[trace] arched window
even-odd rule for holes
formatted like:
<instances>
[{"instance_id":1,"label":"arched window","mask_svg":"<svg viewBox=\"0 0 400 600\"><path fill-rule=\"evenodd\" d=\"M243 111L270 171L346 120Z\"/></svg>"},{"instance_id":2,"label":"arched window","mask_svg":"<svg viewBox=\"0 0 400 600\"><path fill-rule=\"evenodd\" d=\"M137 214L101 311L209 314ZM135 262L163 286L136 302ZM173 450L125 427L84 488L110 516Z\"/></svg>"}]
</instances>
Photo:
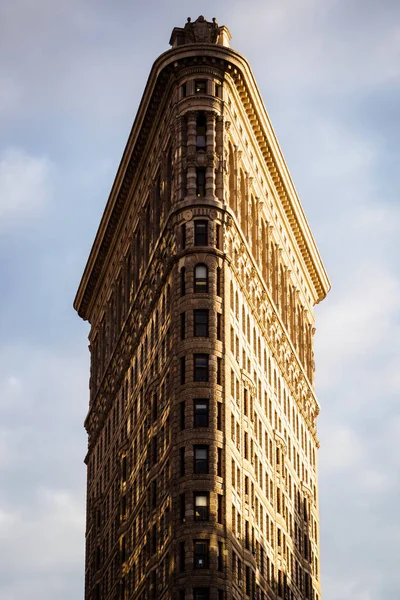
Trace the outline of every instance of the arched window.
<instances>
[{"instance_id":1,"label":"arched window","mask_svg":"<svg viewBox=\"0 0 400 600\"><path fill-rule=\"evenodd\" d=\"M200 264L196 266L194 272L194 293L208 292L208 270L205 264Z\"/></svg>"}]
</instances>

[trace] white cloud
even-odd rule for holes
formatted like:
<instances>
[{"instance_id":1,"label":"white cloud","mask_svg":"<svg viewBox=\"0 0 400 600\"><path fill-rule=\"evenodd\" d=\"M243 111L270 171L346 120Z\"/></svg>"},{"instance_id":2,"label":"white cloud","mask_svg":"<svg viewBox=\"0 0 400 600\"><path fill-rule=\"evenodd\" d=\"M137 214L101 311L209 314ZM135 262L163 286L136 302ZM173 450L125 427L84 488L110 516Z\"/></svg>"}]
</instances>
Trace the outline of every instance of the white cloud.
<instances>
[{"instance_id":1,"label":"white cloud","mask_svg":"<svg viewBox=\"0 0 400 600\"><path fill-rule=\"evenodd\" d=\"M15 148L4 150L0 156L0 229L15 224L20 225L33 217L39 216L50 198L52 186L52 166L50 160L45 157L39 157L31 155L22 150Z\"/></svg>"}]
</instances>

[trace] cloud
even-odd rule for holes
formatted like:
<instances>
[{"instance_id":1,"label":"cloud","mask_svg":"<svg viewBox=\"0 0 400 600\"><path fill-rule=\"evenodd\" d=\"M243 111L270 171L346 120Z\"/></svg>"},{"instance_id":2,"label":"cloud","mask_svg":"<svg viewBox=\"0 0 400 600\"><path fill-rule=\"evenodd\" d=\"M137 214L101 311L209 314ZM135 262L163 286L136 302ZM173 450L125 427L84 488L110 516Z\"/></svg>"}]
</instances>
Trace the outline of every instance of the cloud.
<instances>
[{"instance_id":1,"label":"cloud","mask_svg":"<svg viewBox=\"0 0 400 600\"><path fill-rule=\"evenodd\" d=\"M0 229L10 227L21 226L33 218L40 216L50 197L52 189L52 173L53 167L49 158L33 156L18 148L10 148L0 153Z\"/></svg>"},{"instance_id":2,"label":"cloud","mask_svg":"<svg viewBox=\"0 0 400 600\"><path fill-rule=\"evenodd\" d=\"M84 555L84 526L85 514L84 481L85 471L83 460L86 450L86 436L82 425L87 408L88 360L86 343L80 352L67 353L22 343L2 348L2 359L0 363L0 475L2 483L0 490L0 595L4 600L31 599L65 600L82 595Z\"/></svg>"},{"instance_id":3,"label":"cloud","mask_svg":"<svg viewBox=\"0 0 400 600\"><path fill-rule=\"evenodd\" d=\"M79 327L71 306L76 282L84 265L149 69L156 55L167 48L171 29L184 24L188 6L179 0L158 3L156 20L153 8L123 0L112 8L105 0L57 1L8 0L0 4L1 97L0 102L0 233L11 233L1 247L8 254L0 265L3 287L1 319L0 404L0 533L2 540L0 595L3 600L65 600L82 595L84 528L84 456L87 441L82 426L87 407L88 358L85 323ZM317 309L316 336L317 391L322 408L319 420L320 452L320 485L323 592L324 600L397 600L400 586L397 558L400 536L398 524L400 416L398 406L400 388L399 269L398 137L399 31L395 0L342 2L310 0L271 2L206 2L201 11L231 28L233 48L246 55L253 69L334 287L328 297ZM40 226L28 237L24 226L40 216Z\"/></svg>"},{"instance_id":4,"label":"cloud","mask_svg":"<svg viewBox=\"0 0 400 600\"><path fill-rule=\"evenodd\" d=\"M281 85L297 102L311 93L318 97L346 97L398 83L400 79L400 34L398 26L398 7L388 0L381 3L354 1L343 10L343 4L332 0L322 3L317 0L300 0L294 3L290 0L283 0L278 3L268 3L258 0L252 3L252 10L243 12L239 2L233 7L232 16L229 20L229 26L233 35L232 46L250 57L252 66L262 74L266 68L269 75L265 78L266 90L275 85ZM254 31L262 24L263 36L254 35ZM253 15L257 13L257 26Z\"/></svg>"},{"instance_id":5,"label":"cloud","mask_svg":"<svg viewBox=\"0 0 400 600\"><path fill-rule=\"evenodd\" d=\"M0 550L0 563L1 595L4 600L17 600L23 598L38 600L42 598L70 598L82 595L83 573L81 566L84 561L84 546L82 534L84 529L85 514L81 494L72 494L69 490L41 488L32 494L24 510L11 509L7 512L0 510L0 534L3 541ZM81 577L70 577L72 572L81 572Z\"/></svg>"}]
</instances>

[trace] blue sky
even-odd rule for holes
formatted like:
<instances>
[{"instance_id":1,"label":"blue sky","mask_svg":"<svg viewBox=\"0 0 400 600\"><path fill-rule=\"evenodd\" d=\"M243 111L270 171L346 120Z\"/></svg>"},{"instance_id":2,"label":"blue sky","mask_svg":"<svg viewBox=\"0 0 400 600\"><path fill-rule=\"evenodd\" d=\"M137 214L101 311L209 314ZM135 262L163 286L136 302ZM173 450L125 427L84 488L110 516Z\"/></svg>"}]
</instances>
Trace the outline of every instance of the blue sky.
<instances>
[{"instance_id":1,"label":"blue sky","mask_svg":"<svg viewBox=\"0 0 400 600\"><path fill-rule=\"evenodd\" d=\"M230 27L233 48L244 54L251 64L332 283L332 292L317 309L317 392L322 408L319 420L320 452L320 494L323 592L325 600L398 600L400 529L398 510L400 490L400 351L399 206L400 2L388 0L271 0L183 2L179 0L141 5L134 0L113 3L102 0L37 0L4 0L0 5L0 270L2 295L0 321L0 593L2 600L66 600L83 597L86 436L82 426L88 403L88 326L73 312L72 303L153 60L166 49L172 28L202 14Z\"/></svg>"}]
</instances>

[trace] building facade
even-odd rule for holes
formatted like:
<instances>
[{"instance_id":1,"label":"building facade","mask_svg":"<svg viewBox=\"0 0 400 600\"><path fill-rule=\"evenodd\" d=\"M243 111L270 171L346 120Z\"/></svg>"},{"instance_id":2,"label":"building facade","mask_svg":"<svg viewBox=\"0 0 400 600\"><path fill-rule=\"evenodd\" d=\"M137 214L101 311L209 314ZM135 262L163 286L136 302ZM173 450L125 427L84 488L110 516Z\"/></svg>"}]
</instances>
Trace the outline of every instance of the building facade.
<instances>
[{"instance_id":1,"label":"building facade","mask_svg":"<svg viewBox=\"0 0 400 600\"><path fill-rule=\"evenodd\" d=\"M89 437L87 460L86 600L143 600L320 599L318 490L316 418L320 409L314 392L313 307L327 295L329 282L248 63L229 46L229 30L201 17L172 32L170 49L154 62L74 303L79 315L90 322L91 363L89 412L85 424Z\"/></svg>"}]
</instances>

